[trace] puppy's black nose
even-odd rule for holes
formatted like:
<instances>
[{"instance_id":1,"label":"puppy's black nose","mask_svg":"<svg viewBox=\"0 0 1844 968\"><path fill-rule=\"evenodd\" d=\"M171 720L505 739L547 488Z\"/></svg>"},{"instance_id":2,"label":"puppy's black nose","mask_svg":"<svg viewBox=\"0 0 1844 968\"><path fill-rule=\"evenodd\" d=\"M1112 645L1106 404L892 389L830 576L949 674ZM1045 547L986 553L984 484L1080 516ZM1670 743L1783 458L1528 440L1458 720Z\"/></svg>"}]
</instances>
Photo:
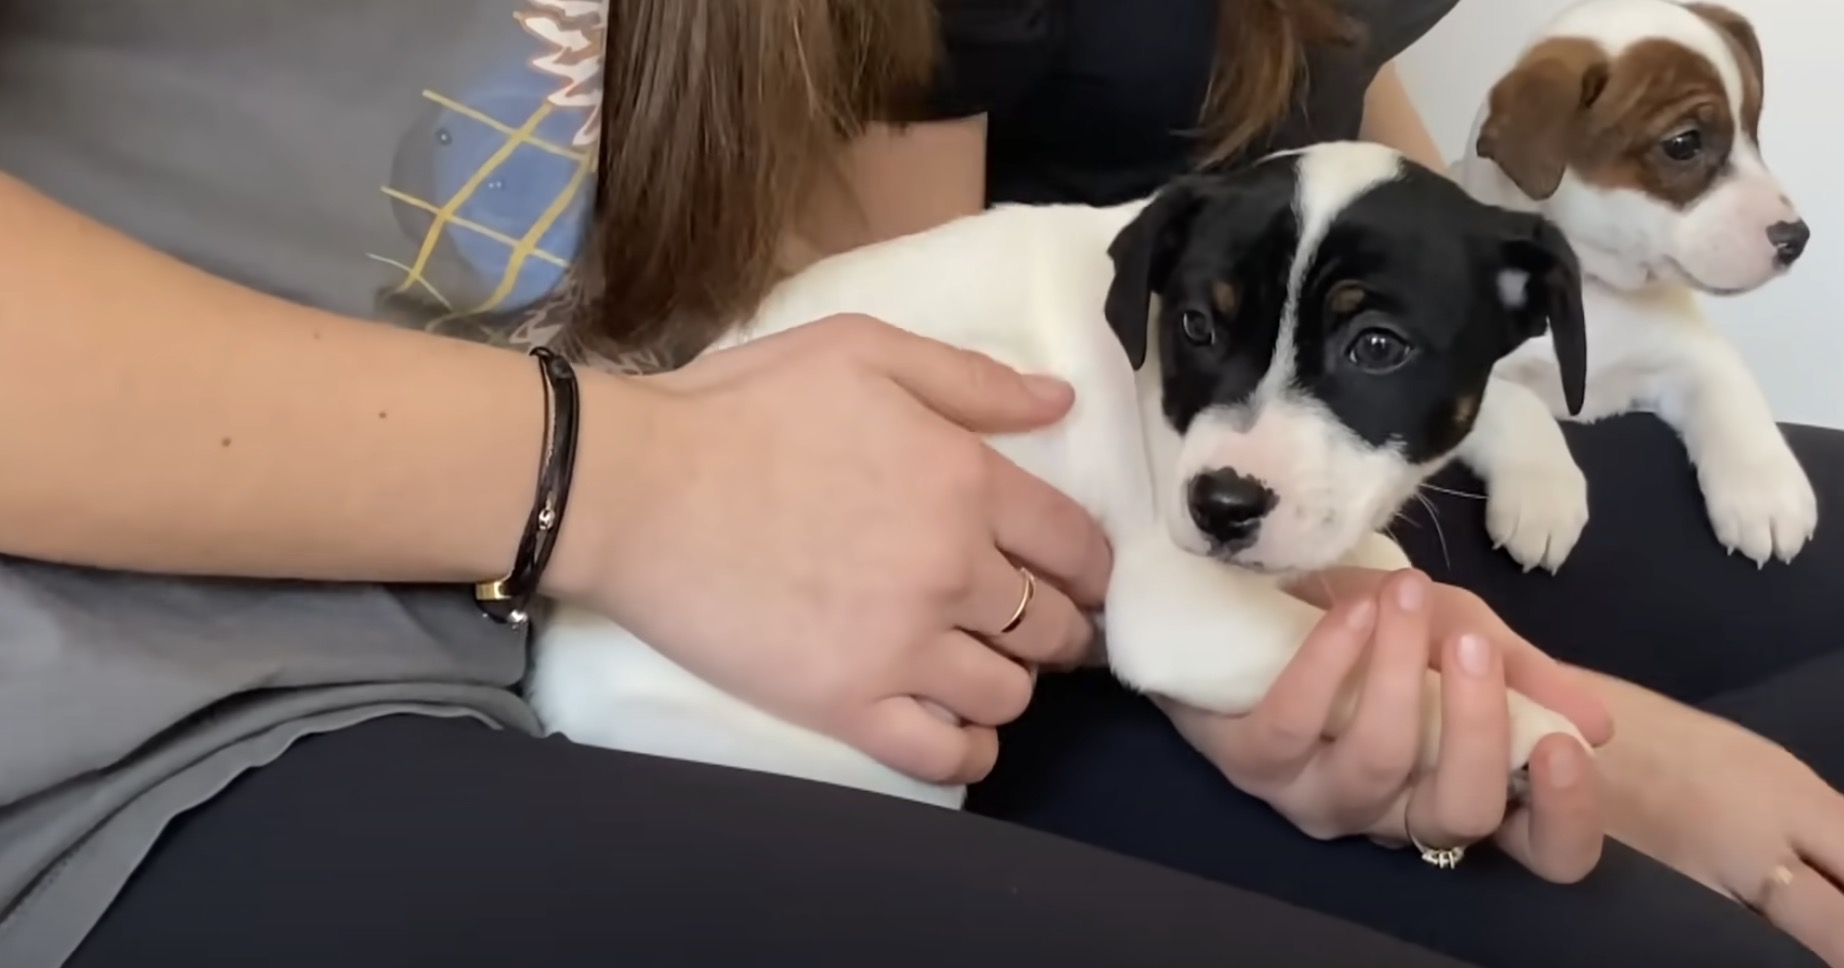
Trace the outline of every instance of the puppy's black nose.
<instances>
[{"instance_id":1,"label":"puppy's black nose","mask_svg":"<svg viewBox=\"0 0 1844 968\"><path fill-rule=\"evenodd\" d=\"M1789 267L1801 257L1810 239L1811 232L1807 223L1802 220L1775 223L1766 229L1767 238L1775 251L1775 262L1782 267Z\"/></svg>"},{"instance_id":2,"label":"puppy's black nose","mask_svg":"<svg viewBox=\"0 0 1844 968\"><path fill-rule=\"evenodd\" d=\"M1276 504L1276 495L1261 482L1225 468L1197 475L1189 483L1188 502L1191 516L1201 532L1223 548L1234 549L1252 543L1261 520Z\"/></svg>"}]
</instances>

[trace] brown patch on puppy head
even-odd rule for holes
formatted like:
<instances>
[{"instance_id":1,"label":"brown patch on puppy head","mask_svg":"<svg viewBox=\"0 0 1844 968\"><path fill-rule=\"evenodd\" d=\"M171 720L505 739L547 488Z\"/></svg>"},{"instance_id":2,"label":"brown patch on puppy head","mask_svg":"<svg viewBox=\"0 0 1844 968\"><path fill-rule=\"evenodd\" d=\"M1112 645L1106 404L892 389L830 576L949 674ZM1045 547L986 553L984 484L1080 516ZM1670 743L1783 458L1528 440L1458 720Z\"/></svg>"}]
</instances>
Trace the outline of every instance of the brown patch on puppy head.
<instances>
[{"instance_id":1,"label":"brown patch on puppy head","mask_svg":"<svg viewBox=\"0 0 1844 968\"><path fill-rule=\"evenodd\" d=\"M1213 283L1211 290L1212 305L1223 318L1233 316L1238 303L1237 290L1228 282L1219 280Z\"/></svg>"},{"instance_id":2,"label":"brown patch on puppy head","mask_svg":"<svg viewBox=\"0 0 1844 968\"><path fill-rule=\"evenodd\" d=\"M1479 396L1467 395L1456 399L1452 414L1453 425L1463 435L1471 430L1474 421L1477 415L1480 402Z\"/></svg>"},{"instance_id":3,"label":"brown patch on puppy head","mask_svg":"<svg viewBox=\"0 0 1844 968\"><path fill-rule=\"evenodd\" d=\"M1578 38L1552 38L1533 46L1513 69L1496 83L1489 94L1489 112L1474 147L1480 157L1493 160L1525 194L1540 201L1553 195L1579 147L1586 110L1601 93L1610 71L1608 55L1596 42Z\"/></svg>"},{"instance_id":4,"label":"brown patch on puppy head","mask_svg":"<svg viewBox=\"0 0 1844 968\"><path fill-rule=\"evenodd\" d=\"M1362 286L1353 282L1343 282L1334 286L1325 299L1327 308L1334 317L1347 317L1355 314L1364 305L1368 294Z\"/></svg>"},{"instance_id":5,"label":"brown patch on puppy head","mask_svg":"<svg viewBox=\"0 0 1844 968\"><path fill-rule=\"evenodd\" d=\"M1689 3L1687 9L1703 18L1721 34L1734 53L1742 77L1741 119L1743 128L1751 139L1759 144L1759 125L1764 103L1764 56L1758 37L1751 23L1741 14L1727 7L1706 3Z\"/></svg>"},{"instance_id":6,"label":"brown patch on puppy head","mask_svg":"<svg viewBox=\"0 0 1844 968\"><path fill-rule=\"evenodd\" d=\"M1539 200L1553 196L1566 170L1600 188L1634 190L1681 209L1703 195L1722 172L1734 140L1735 121L1720 74L1705 56L1667 38L1637 41L1613 58L1594 42L1576 38L1555 38L1538 44L1492 91L1489 114L1475 148L1481 157L1493 159L1526 195Z\"/></svg>"},{"instance_id":7,"label":"brown patch on puppy head","mask_svg":"<svg viewBox=\"0 0 1844 968\"><path fill-rule=\"evenodd\" d=\"M1370 291L1356 282L1339 282L1326 296L1326 311L1335 319L1347 319L1365 308L1365 302L1370 301Z\"/></svg>"}]
</instances>

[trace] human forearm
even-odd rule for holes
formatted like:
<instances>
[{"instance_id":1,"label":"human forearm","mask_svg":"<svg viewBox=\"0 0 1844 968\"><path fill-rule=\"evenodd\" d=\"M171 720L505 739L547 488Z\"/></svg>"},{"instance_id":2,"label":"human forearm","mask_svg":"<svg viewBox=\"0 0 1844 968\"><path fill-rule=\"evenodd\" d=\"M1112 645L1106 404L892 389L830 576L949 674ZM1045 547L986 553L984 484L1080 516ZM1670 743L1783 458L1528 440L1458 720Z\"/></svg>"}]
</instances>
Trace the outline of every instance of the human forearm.
<instances>
[{"instance_id":1,"label":"human forearm","mask_svg":"<svg viewBox=\"0 0 1844 968\"><path fill-rule=\"evenodd\" d=\"M1647 818L1653 816L1661 804L1656 803L1663 790L1667 796L1673 785L1665 782L1677 767L1673 761L1660 758L1659 751L1670 747L1659 743L1656 724L1678 721L1687 715L1701 721L1708 715L1635 684L1585 668L1573 667L1599 699L1606 705L1616 726L1612 740L1597 749L1595 760L1602 783L1610 836L1629 842L1645 839L1642 830Z\"/></svg>"},{"instance_id":2,"label":"human forearm","mask_svg":"<svg viewBox=\"0 0 1844 968\"><path fill-rule=\"evenodd\" d=\"M794 272L821 258L926 229L981 210L985 202L986 117L979 116L903 126L874 125L845 151L839 165L839 178L818 187L807 209L789 234L783 256L783 269Z\"/></svg>"},{"instance_id":3,"label":"human forearm","mask_svg":"<svg viewBox=\"0 0 1844 968\"><path fill-rule=\"evenodd\" d=\"M354 580L466 580L492 576L509 564L532 494L542 432L542 389L533 364L515 354L334 316L261 295L196 271L64 209L7 177L0 176L0 411L0 452L10 455L0 481L0 552L129 570ZM586 384L585 394L622 392L607 378Z\"/></svg>"},{"instance_id":4,"label":"human forearm","mask_svg":"<svg viewBox=\"0 0 1844 968\"><path fill-rule=\"evenodd\" d=\"M1360 137L1396 149L1411 159L1437 171L1446 172L1448 165L1394 65L1390 62L1380 70L1366 93Z\"/></svg>"}]
</instances>

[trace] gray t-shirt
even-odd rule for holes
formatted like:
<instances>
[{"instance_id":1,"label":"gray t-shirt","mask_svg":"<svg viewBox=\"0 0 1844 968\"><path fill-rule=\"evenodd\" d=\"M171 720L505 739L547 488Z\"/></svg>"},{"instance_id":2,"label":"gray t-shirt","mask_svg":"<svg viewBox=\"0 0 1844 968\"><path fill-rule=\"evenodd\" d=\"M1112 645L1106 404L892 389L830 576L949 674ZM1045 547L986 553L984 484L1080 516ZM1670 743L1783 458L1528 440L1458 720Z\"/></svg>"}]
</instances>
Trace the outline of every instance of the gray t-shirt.
<instances>
[{"instance_id":1,"label":"gray t-shirt","mask_svg":"<svg viewBox=\"0 0 1844 968\"><path fill-rule=\"evenodd\" d=\"M562 282L586 218L598 105L605 0L319 0L268 4L214 0L0 0L0 168L71 206L209 271L293 300L408 326L517 345L546 335L527 323L486 324L538 303ZM531 713L510 691L525 669L523 637L480 619L463 590L164 579L106 573L0 558L0 966L56 966L76 947L169 821L304 735L399 711L478 718L506 728L534 729Z\"/></svg>"}]
</instances>

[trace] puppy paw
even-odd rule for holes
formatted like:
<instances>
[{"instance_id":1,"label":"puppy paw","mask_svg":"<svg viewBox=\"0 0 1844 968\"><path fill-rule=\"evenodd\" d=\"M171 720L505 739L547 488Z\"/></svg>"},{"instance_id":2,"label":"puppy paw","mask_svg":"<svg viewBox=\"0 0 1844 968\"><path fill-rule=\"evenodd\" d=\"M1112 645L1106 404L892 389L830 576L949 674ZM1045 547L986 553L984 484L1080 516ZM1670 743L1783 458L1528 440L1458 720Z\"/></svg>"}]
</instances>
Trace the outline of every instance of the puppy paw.
<instances>
[{"instance_id":1,"label":"puppy paw","mask_svg":"<svg viewBox=\"0 0 1844 968\"><path fill-rule=\"evenodd\" d=\"M1585 475L1572 460L1528 464L1508 468L1494 476L1487 495L1486 528L1495 546L1503 549L1527 571L1540 567L1553 573L1559 569L1579 540L1589 518L1588 487Z\"/></svg>"},{"instance_id":2,"label":"puppy paw","mask_svg":"<svg viewBox=\"0 0 1844 968\"><path fill-rule=\"evenodd\" d=\"M1523 803L1529 795L1529 764L1537 744L1550 735L1559 733L1570 736L1586 748L1591 749L1571 720L1513 691L1509 696L1508 710L1510 714L1511 730L1510 750L1513 769L1509 780L1508 799Z\"/></svg>"},{"instance_id":3,"label":"puppy paw","mask_svg":"<svg viewBox=\"0 0 1844 968\"><path fill-rule=\"evenodd\" d=\"M1791 451L1782 445L1743 457L1726 456L1705 462L1698 472L1711 523L1719 542L1730 554L1738 552L1761 567L1774 558L1789 563L1815 533L1818 517L1817 498L1807 475Z\"/></svg>"},{"instance_id":4,"label":"puppy paw","mask_svg":"<svg viewBox=\"0 0 1844 968\"><path fill-rule=\"evenodd\" d=\"M1509 801L1522 802L1528 798L1530 784L1529 766L1536 746L1547 737L1558 734L1569 736L1592 752L1585 739L1571 720L1515 691L1507 693L1507 708L1510 723L1509 752L1510 772L1506 794ZM1421 768L1430 772L1439 766L1440 737L1443 726L1440 704L1440 679L1438 673L1428 672L1425 687L1424 726Z\"/></svg>"}]
</instances>

